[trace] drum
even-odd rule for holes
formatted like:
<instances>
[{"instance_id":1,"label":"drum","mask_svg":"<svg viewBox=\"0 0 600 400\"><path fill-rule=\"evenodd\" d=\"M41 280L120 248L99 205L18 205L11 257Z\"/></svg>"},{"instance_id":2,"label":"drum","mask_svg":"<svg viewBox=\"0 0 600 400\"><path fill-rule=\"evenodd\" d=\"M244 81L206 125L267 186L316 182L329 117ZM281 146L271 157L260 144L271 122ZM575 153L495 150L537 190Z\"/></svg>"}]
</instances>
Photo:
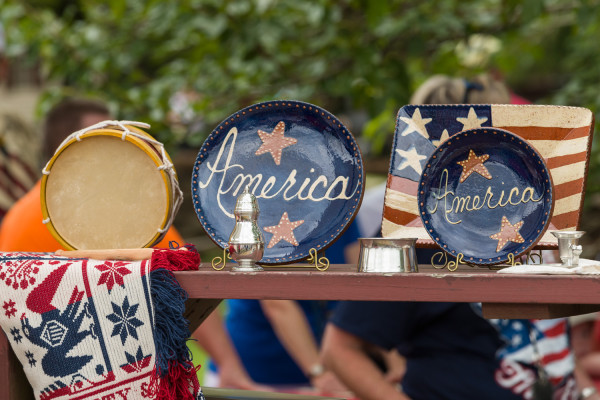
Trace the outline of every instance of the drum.
<instances>
[{"instance_id":1,"label":"drum","mask_svg":"<svg viewBox=\"0 0 600 400\"><path fill-rule=\"evenodd\" d=\"M105 121L69 135L59 147L44 169L41 185L41 199L44 222L56 239L67 249L106 249L151 247L161 240L170 226L183 198L172 162L163 145L140 128L150 128L147 124L131 121Z\"/></svg>"}]
</instances>

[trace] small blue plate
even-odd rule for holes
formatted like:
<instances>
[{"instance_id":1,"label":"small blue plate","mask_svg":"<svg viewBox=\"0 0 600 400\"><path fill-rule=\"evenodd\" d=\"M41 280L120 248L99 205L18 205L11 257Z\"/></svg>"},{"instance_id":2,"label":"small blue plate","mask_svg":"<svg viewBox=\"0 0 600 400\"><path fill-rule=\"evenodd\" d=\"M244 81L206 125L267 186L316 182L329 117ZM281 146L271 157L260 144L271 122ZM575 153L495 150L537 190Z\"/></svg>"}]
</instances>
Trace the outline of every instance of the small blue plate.
<instances>
[{"instance_id":1,"label":"small blue plate","mask_svg":"<svg viewBox=\"0 0 600 400\"><path fill-rule=\"evenodd\" d=\"M352 135L335 116L315 105L296 101L271 101L250 106L233 114L219 124L204 142L196 159L192 179L192 192L195 211L202 225L211 239L224 249L235 224L233 212L237 197L246 185L257 198L260 212L258 222L264 237L264 254L260 264L279 264L295 262L309 257L311 247L321 251L333 242L346 229L358 210L362 199L364 175L360 151Z\"/></svg>"},{"instance_id":2,"label":"small blue plate","mask_svg":"<svg viewBox=\"0 0 600 400\"><path fill-rule=\"evenodd\" d=\"M444 250L452 255L463 254L466 262L476 264L495 264L507 261L510 253L516 257L534 246L547 228L553 209L553 189L551 177L544 161L535 149L523 139L507 131L494 128L478 128L458 133L441 144L428 159L419 182L418 203L420 216L429 235Z\"/></svg>"}]
</instances>

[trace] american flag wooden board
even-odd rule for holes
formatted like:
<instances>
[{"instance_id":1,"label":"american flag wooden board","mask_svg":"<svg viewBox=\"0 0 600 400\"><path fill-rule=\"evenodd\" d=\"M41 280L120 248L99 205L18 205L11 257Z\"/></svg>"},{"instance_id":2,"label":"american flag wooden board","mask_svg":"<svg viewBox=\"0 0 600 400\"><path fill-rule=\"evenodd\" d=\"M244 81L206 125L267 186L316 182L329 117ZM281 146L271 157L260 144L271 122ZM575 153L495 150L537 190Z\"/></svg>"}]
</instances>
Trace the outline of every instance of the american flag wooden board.
<instances>
[{"instance_id":1,"label":"american flag wooden board","mask_svg":"<svg viewBox=\"0 0 600 400\"><path fill-rule=\"evenodd\" d=\"M461 131L483 127L494 127L507 130L528 141L544 159L553 180L555 201L553 214L547 231L537 244L536 248L557 248L557 239L549 233L555 230L576 230L579 224L583 202L593 127L593 115L589 109L575 107L528 105L409 105L401 108L398 112L384 204L382 227L382 236L388 238L415 237L419 239L417 243L419 247L436 246L424 228L419 215L417 199L417 186L426 161L441 143Z\"/></svg>"}]
</instances>

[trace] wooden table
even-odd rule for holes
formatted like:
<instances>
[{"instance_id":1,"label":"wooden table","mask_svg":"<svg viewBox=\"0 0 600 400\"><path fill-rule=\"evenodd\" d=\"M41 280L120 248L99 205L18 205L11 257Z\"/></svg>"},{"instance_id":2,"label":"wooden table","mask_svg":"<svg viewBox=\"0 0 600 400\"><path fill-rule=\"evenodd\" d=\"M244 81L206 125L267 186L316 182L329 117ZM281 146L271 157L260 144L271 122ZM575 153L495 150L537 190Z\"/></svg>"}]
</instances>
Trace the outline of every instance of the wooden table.
<instances>
[{"instance_id":1,"label":"wooden table","mask_svg":"<svg viewBox=\"0 0 600 400\"><path fill-rule=\"evenodd\" d=\"M176 277L189 296L186 313L193 331L223 299L276 299L323 300L411 301L482 302L484 316L490 318L555 318L600 310L600 275L522 275L498 274L487 269L462 266L456 271L436 270L429 266L420 266L420 272L392 274L378 273L356 273L356 265L333 265L326 271L319 271L313 268L294 268L288 267L270 268L266 271L254 273L229 271L230 265L222 271L214 271L210 264L202 263L198 272L177 272ZM4 335L0 335L0 399L15 400L26 400L33 399L32 391L26 381L20 364L10 349Z\"/></svg>"}]
</instances>

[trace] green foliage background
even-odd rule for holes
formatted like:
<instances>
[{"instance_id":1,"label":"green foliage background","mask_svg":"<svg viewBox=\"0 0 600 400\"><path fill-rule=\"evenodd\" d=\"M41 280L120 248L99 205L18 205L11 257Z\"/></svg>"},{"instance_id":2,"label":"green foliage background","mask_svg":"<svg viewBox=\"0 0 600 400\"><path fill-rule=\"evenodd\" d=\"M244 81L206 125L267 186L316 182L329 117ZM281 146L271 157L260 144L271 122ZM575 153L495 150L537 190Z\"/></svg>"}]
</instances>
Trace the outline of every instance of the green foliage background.
<instances>
[{"instance_id":1,"label":"green foliage background","mask_svg":"<svg viewBox=\"0 0 600 400\"><path fill-rule=\"evenodd\" d=\"M589 107L597 115L600 109L600 55L598 51L600 12L599 1L541 0L428 0L341 0L337 1L231 0L132 1L112 0L38 0L32 1L0 0L0 16L6 31L9 57L22 57L41 64L44 82L49 83L39 108L41 114L62 96L72 94L92 96L108 101L119 118L147 121L153 125L152 134L170 146L183 145L199 147L212 128L232 112L261 100L294 99L315 103L340 116L362 115L364 122L354 136L361 137L363 153L374 157L383 153L392 136L396 111L409 101L410 93L433 72L466 77L491 69L500 73L515 91L539 104L558 104ZM175 92L189 93L190 116L171 118L169 101ZM588 192L600 191L600 153L595 146L591 166Z\"/></svg>"}]
</instances>

